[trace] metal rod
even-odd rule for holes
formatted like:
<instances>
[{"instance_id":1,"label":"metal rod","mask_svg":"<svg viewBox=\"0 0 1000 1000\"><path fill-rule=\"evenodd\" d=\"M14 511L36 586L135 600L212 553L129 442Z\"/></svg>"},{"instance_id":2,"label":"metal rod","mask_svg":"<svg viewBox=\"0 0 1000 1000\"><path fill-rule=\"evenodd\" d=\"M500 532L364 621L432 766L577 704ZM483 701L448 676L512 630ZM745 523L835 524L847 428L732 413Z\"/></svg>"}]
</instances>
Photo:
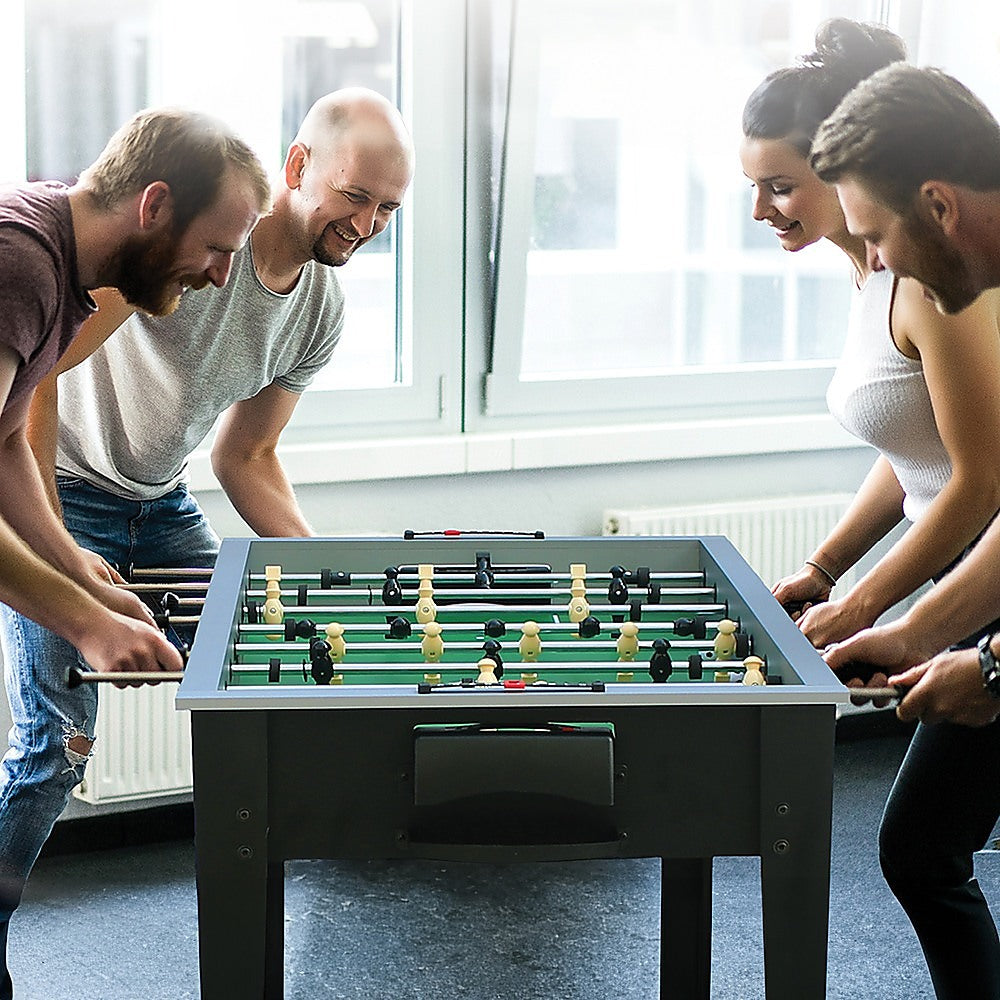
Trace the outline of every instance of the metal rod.
<instances>
[{"instance_id":1,"label":"metal rod","mask_svg":"<svg viewBox=\"0 0 1000 1000\"><path fill-rule=\"evenodd\" d=\"M154 577L165 577L175 579L187 577L211 577L213 572L212 568L183 567L185 568L133 568L130 575L135 579Z\"/></svg>"},{"instance_id":2,"label":"metal rod","mask_svg":"<svg viewBox=\"0 0 1000 1000\"><path fill-rule=\"evenodd\" d=\"M67 672L67 685L72 689L83 683L93 683L150 684L162 682L180 682L184 676L184 672L156 671L125 671L103 672L82 670L77 667L71 667Z\"/></svg>"}]
</instances>

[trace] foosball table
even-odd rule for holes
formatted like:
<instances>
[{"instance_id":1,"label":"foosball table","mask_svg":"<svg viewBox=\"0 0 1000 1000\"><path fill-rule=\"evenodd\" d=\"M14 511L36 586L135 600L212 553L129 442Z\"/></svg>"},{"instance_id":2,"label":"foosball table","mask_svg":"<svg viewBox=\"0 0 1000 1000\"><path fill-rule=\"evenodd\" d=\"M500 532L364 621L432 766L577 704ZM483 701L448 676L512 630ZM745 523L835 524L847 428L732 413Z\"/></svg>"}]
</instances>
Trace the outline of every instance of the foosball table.
<instances>
[{"instance_id":1,"label":"foosball table","mask_svg":"<svg viewBox=\"0 0 1000 1000\"><path fill-rule=\"evenodd\" d=\"M767 1000L819 1000L825 998L835 709L847 692L731 544L722 537L594 538L409 533L404 539L226 539L222 545L176 705L191 711L202 1000L283 997L284 862L293 859L424 859L501 862L603 858L662 858L660 997L709 998L713 857L759 856Z\"/></svg>"}]
</instances>

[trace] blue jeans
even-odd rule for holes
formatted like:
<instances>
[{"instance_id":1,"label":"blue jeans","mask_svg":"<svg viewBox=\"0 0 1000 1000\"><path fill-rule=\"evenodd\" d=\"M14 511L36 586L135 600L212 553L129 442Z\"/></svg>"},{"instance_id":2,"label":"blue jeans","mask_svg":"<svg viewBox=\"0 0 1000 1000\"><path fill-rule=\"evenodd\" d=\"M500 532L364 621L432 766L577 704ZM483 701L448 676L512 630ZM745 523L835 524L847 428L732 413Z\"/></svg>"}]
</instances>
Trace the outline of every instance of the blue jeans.
<instances>
[{"instance_id":1,"label":"blue jeans","mask_svg":"<svg viewBox=\"0 0 1000 1000\"><path fill-rule=\"evenodd\" d=\"M12 997L5 945L9 918L19 902L25 881L51 829L68 802L72 789L82 780L95 733L98 685L84 684L70 690L64 681L68 667L83 664L78 651L58 635L0 604L0 629L6 685L13 723L9 736L9 748L0 766L0 1000ZM213 566L220 543L194 498L183 485L154 501L125 500L78 479L65 479L58 481L65 525L81 546L99 553L127 577L131 568Z\"/></svg>"}]
</instances>

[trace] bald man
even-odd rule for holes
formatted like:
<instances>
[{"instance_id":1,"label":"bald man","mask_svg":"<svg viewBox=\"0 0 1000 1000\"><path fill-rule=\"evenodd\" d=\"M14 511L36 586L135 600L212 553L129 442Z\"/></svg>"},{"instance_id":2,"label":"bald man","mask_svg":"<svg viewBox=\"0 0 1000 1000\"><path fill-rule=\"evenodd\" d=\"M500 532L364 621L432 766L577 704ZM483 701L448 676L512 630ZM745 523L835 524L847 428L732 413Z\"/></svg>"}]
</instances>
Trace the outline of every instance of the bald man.
<instances>
[{"instance_id":1,"label":"bald man","mask_svg":"<svg viewBox=\"0 0 1000 1000\"><path fill-rule=\"evenodd\" d=\"M219 541L184 482L187 458L222 415L212 452L213 468L236 509L256 533L269 536L312 535L275 450L302 391L329 359L342 332L344 300L335 272L356 250L386 228L409 186L415 161L410 138L396 107L372 91L352 89L329 93L310 109L287 153L281 177L273 192L273 211L260 220L246 245L234 256L228 285L184 294L172 315L155 319L135 312L117 294L97 293L100 309L85 325L51 377L39 386L31 414L31 443L66 526L80 545L104 557L111 573L147 566L210 566L214 561ZM33 712L32 725L54 727L62 737L65 718L74 719L72 752L19 810L0 798L0 825L12 850L0 855L0 919L16 907L23 881L91 755L97 704L96 684L58 694L73 705L49 705L43 718ZM30 687L35 674L65 676L66 667L79 663L77 651L57 635L10 611L0 621L8 642L24 649L21 688ZM29 758L9 762L15 782Z\"/></svg>"},{"instance_id":2,"label":"bald man","mask_svg":"<svg viewBox=\"0 0 1000 1000\"><path fill-rule=\"evenodd\" d=\"M212 452L213 469L237 511L258 535L299 537L311 534L275 451L302 391L330 358L342 330L344 301L334 270L386 228L410 184L414 158L410 137L395 106L372 91L351 88L324 96L310 109L288 151L271 213L260 220L244 250L235 256L229 285L202 296L185 295L178 310L167 319L149 319L132 311L117 294L100 295L101 312L89 321L54 373L36 392L31 442L43 470L55 468L66 524L74 531L79 504L86 544L105 554L106 518L120 518L123 532L105 558L118 567L143 566L127 524L138 517L147 531L176 536L177 565L211 564L218 544L183 484L187 459L223 414ZM162 564L162 540L156 540L155 561ZM102 521L91 535L91 513Z\"/></svg>"}]
</instances>

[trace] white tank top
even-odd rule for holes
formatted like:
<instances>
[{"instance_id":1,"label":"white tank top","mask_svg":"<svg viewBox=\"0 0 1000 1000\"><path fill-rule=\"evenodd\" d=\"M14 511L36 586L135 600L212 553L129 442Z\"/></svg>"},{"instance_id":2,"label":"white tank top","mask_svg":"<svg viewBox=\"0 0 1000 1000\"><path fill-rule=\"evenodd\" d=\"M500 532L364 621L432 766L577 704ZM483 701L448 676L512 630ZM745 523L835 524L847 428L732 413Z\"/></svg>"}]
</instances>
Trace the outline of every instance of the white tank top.
<instances>
[{"instance_id":1,"label":"white tank top","mask_svg":"<svg viewBox=\"0 0 1000 1000\"><path fill-rule=\"evenodd\" d=\"M872 273L852 302L844 351L826 394L830 412L846 430L877 448L890 463L905 494L903 513L913 522L921 516L949 480L953 468L938 431L921 361L903 356L891 338L890 312L896 278L889 270Z\"/></svg>"}]
</instances>

